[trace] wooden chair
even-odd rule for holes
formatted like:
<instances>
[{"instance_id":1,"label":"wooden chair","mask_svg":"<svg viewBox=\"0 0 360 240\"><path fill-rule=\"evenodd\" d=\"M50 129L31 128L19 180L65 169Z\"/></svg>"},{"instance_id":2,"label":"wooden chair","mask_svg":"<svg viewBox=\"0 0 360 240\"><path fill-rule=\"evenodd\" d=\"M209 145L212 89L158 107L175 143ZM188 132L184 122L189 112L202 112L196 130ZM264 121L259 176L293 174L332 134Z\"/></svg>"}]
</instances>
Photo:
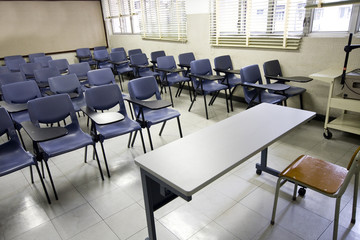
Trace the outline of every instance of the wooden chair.
<instances>
[{"instance_id":1,"label":"wooden chair","mask_svg":"<svg viewBox=\"0 0 360 240\"><path fill-rule=\"evenodd\" d=\"M345 191L353 175L355 175L354 191L352 216L351 223L355 223L358 186L359 174L360 148L359 146L352 157L347 168L342 167L332 163L317 159L308 155L301 155L279 174L275 195L271 224L274 224L277 204L280 187L287 181L293 182L295 184L293 196L293 200L296 200L296 194L298 185L311 189L325 195L336 199L334 222L333 239L337 239L338 226L339 220L339 214L341 198ZM303 189L298 193L301 195L305 194L305 190Z\"/></svg>"}]
</instances>

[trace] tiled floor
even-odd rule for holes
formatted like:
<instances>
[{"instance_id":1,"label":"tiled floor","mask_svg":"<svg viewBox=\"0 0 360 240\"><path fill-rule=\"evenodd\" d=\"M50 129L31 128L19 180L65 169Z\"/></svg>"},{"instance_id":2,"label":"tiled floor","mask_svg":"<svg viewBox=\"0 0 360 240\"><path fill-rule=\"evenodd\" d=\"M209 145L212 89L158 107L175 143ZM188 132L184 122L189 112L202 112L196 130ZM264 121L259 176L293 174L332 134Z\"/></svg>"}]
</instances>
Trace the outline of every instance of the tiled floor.
<instances>
[{"instance_id":1,"label":"tiled floor","mask_svg":"<svg viewBox=\"0 0 360 240\"><path fill-rule=\"evenodd\" d=\"M147 230L139 169L134 163L134 157L143 154L139 138L135 144L135 148L127 149L127 135L106 141L105 146L112 176L101 181L95 160L85 164L83 160L84 151L80 150L51 159L50 166L60 199L55 200L47 178L47 185L52 201L51 205L47 204L38 178L34 184L30 184L29 169L0 178L0 240L17 239L32 239L111 240L116 239L143 240L147 235ZM282 189L279 201L275 226L270 225L276 178L267 174L256 175L254 165L261 157L257 155L193 196L193 201L187 202L179 198L155 212L158 240L185 239L217 239L221 240L232 239L332 239L334 201L308 189L304 198L298 197L296 202L291 200L292 184L286 184ZM323 139L323 123L313 120L290 133L269 148L269 165L279 170L283 168L300 154L307 153L341 165L345 166L359 143L359 136L333 131L334 138L329 140ZM215 123L232 115L245 110L246 104L234 102L234 112L227 114L224 99L218 99L213 106L209 107L209 120L206 121L202 97L199 97L191 112L187 112L190 102L186 90L183 95L175 100L175 108L182 112L181 120L184 136ZM350 224L353 183L343 197L341 204L339 235L341 239L360 239L360 216L356 225ZM168 123L161 137L157 135L160 126L151 127L155 148L179 138L177 124L174 119ZM83 130L88 131L85 117L79 117ZM27 145L31 149L29 138L24 134ZM149 150L146 130L144 136ZM168 93L163 97L169 99Z\"/></svg>"}]
</instances>

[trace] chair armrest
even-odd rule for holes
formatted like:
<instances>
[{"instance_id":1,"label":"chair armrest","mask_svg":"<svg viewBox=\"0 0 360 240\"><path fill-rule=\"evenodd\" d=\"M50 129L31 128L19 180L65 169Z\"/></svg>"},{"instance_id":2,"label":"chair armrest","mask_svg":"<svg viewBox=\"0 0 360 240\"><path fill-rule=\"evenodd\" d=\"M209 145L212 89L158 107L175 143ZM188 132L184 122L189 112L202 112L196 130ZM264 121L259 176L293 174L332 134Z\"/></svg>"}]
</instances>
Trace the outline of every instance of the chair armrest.
<instances>
[{"instance_id":1,"label":"chair armrest","mask_svg":"<svg viewBox=\"0 0 360 240\"><path fill-rule=\"evenodd\" d=\"M221 72L227 74L240 74L240 70L236 70L224 69L219 69L215 68L214 71L219 72Z\"/></svg>"},{"instance_id":2,"label":"chair armrest","mask_svg":"<svg viewBox=\"0 0 360 240\"><path fill-rule=\"evenodd\" d=\"M190 65L188 64L177 64L179 67L190 68Z\"/></svg>"},{"instance_id":3,"label":"chair armrest","mask_svg":"<svg viewBox=\"0 0 360 240\"><path fill-rule=\"evenodd\" d=\"M27 103L15 104L10 104L6 102L2 101L0 102L0 106L4 107L9 113L13 113L17 112L26 111L27 109Z\"/></svg>"},{"instance_id":4,"label":"chair armrest","mask_svg":"<svg viewBox=\"0 0 360 240\"><path fill-rule=\"evenodd\" d=\"M151 68L154 66L150 64L148 65L139 65L131 64L128 66L138 68Z\"/></svg>"},{"instance_id":5,"label":"chair armrest","mask_svg":"<svg viewBox=\"0 0 360 240\"><path fill-rule=\"evenodd\" d=\"M164 108L171 106L171 102L169 102L165 100L159 100L145 101L131 98L127 96L127 97L123 98L127 101L140 106L143 107L148 108L152 110L156 110Z\"/></svg>"},{"instance_id":6,"label":"chair armrest","mask_svg":"<svg viewBox=\"0 0 360 240\"><path fill-rule=\"evenodd\" d=\"M81 110L93 121L97 124L100 125L104 125L113 123L118 122L124 120L124 116L121 113L117 112L107 112L103 113L101 112L97 112L92 109L88 107L82 107Z\"/></svg>"},{"instance_id":7,"label":"chair armrest","mask_svg":"<svg viewBox=\"0 0 360 240\"><path fill-rule=\"evenodd\" d=\"M156 70L167 73L174 73L183 72L186 70L178 68L170 69L157 68Z\"/></svg>"},{"instance_id":8,"label":"chair armrest","mask_svg":"<svg viewBox=\"0 0 360 240\"><path fill-rule=\"evenodd\" d=\"M95 61L103 62L104 61L110 61L109 58L104 58L98 59L100 58L94 58Z\"/></svg>"},{"instance_id":9,"label":"chair armrest","mask_svg":"<svg viewBox=\"0 0 360 240\"><path fill-rule=\"evenodd\" d=\"M68 133L67 129L63 127L50 127L42 128L35 126L32 122L28 121L26 121L21 123L22 126L29 136L34 142L39 142L51 140L59 137L64 136Z\"/></svg>"},{"instance_id":10,"label":"chair armrest","mask_svg":"<svg viewBox=\"0 0 360 240\"><path fill-rule=\"evenodd\" d=\"M203 75L191 74L190 72L189 76L195 77L201 79L214 81L217 80L222 80L226 77L223 76L213 75Z\"/></svg>"},{"instance_id":11,"label":"chair armrest","mask_svg":"<svg viewBox=\"0 0 360 240\"><path fill-rule=\"evenodd\" d=\"M117 61L119 62L115 61L109 61L113 64L115 65L119 65L130 62L127 60L123 60L125 61Z\"/></svg>"},{"instance_id":12,"label":"chair armrest","mask_svg":"<svg viewBox=\"0 0 360 240\"><path fill-rule=\"evenodd\" d=\"M50 90L47 90L43 92L45 93L45 94L49 96L57 94L55 93Z\"/></svg>"},{"instance_id":13,"label":"chair armrest","mask_svg":"<svg viewBox=\"0 0 360 240\"><path fill-rule=\"evenodd\" d=\"M303 83L308 82L313 80L312 78L301 76L297 76L287 77L277 76L265 75L266 78L282 81L284 81L291 82L289 81L297 82L301 82Z\"/></svg>"},{"instance_id":14,"label":"chair armrest","mask_svg":"<svg viewBox=\"0 0 360 240\"><path fill-rule=\"evenodd\" d=\"M49 83L45 82L37 82L38 87L41 88L45 88L49 87Z\"/></svg>"},{"instance_id":15,"label":"chair armrest","mask_svg":"<svg viewBox=\"0 0 360 240\"><path fill-rule=\"evenodd\" d=\"M268 90L279 91L283 91L291 87L289 85L281 84L267 84L265 85L261 84L257 84L244 82L244 83L241 84L244 86L251 87L259 89Z\"/></svg>"}]
</instances>

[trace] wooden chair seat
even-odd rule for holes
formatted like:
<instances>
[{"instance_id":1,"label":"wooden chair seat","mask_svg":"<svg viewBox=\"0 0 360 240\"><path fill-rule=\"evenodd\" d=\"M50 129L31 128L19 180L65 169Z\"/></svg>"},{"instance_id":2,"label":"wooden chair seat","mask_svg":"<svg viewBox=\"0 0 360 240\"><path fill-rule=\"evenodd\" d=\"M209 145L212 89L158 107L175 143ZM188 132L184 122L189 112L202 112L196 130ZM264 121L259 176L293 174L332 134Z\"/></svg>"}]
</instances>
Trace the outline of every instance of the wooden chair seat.
<instances>
[{"instance_id":1,"label":"wooden chair seat","mask_svg":"<svg viewBox=\"0 0 360 240\"><path fill-rule=\"evenodd\" d=\"M284 170L280 174L280 176L290 179L296 180L300 185L304 185L308 187L316 189L318 191L323 192L328 194L332 194L336 193L343 183L348 171L346 168L333 164L329 162L318 159L308 155L301 155Z\"/></svg>"}]
</instances>

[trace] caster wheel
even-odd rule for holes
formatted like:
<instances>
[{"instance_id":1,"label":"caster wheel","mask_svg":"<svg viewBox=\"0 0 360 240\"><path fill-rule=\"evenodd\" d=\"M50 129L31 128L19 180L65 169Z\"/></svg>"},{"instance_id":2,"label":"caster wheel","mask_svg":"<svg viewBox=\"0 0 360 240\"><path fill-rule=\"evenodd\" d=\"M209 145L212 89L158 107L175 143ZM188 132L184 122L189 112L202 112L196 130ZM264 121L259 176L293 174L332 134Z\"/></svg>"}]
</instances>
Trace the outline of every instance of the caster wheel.
<instances>
[{"instance_id":1,"label":"caster wheel","mask_svg":"<svg viewBox=\"0 0 360 240\"><path fill-rule=\"evenodd\" d=\"M306 193L306 189L305 188L301 188L298 190L298 194L303 197Z\"/></svg>"},{"instance_id":2,"label":"caster wheel","mask_svg":"<svg viewBox=\"0 0 360 240\"><path fill-rule=\"evenodd\" d=\"M323 133L324 138L329 139L333 138L332 137L332 133L328 130L324 130L326 131Z\"/></svg>"},{"instance_id":3,"label":"caster wheel","mask_svg":"<svg viewBox=\"0 0 360 240\"><path fill-rule=\"evenodd\" d=\"M262 170L257 169L256 172L257 175L261 175L262 171Z\"/></svg>"}]
</instances>

